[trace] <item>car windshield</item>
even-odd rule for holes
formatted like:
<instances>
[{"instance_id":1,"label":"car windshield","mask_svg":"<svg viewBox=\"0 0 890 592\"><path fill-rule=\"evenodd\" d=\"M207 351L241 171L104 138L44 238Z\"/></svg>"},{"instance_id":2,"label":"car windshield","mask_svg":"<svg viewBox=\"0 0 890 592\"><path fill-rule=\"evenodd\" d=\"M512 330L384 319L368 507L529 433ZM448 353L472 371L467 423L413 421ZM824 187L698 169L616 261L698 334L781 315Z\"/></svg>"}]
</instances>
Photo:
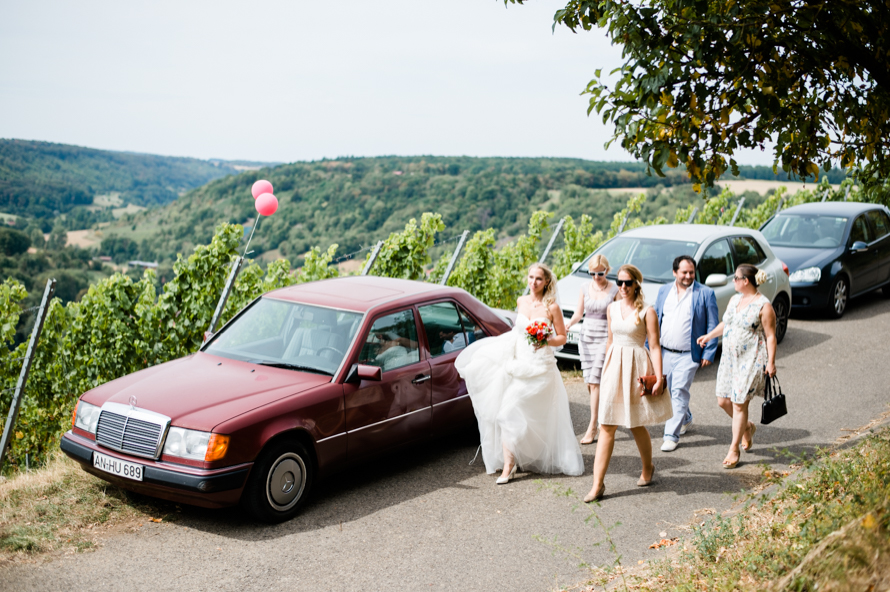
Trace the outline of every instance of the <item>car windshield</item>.
<instances>
[{"instance_id":1,"label":"car windshield","mask_svg":"<svg viewBox=\"0 0 890 592\"><path fill-rule=\"evenodd\" d=\"M217 356L276 367L333 375L341 363L359 327L362 315L358 313L265 298L261 298L211 340L203 351Z\"/></svg>"},{"instance_id":2,"label":"car windshield","mask_svg":"<svg viewBox=\"0 0 890 592\"><path fill-rule=\"evenodd\" d=\"M766 224L761 231L771 246L809 248L838 248L842 243L848 218L829 216L781 214L775 217Z\"/></svg>"},{"instance_id":3,"label":"car windshield","mask_svg":"<svg viewBox=\"0 0 890 592\"><path fill-rule=\"evenodd\" d=\"M639 268L647 282L664 283L673 280L672 267L673 261L677 256L684 255L694 256L699 246L698 242L682 241L637 237L616 237L594 253L604 255L609 262L612 269L609 277L615 277L620 266L626 264L632 264ZM587 265L588 257L574 274L584 277L588 277L588 269Z\"/></svg>"}]
</instances>

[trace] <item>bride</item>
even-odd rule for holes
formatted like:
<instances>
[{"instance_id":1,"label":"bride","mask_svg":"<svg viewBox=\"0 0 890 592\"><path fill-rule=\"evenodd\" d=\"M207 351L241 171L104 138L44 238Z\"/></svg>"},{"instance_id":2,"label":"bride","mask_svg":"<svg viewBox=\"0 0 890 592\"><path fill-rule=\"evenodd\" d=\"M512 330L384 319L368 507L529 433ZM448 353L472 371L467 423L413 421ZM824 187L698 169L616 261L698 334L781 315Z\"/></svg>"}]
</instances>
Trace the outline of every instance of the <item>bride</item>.
<instances>
[{"instance_id":1,"label":"bride","mask_svg":"<svg viewBox=\"0 0 890 592\"><path fill-rule=\"evenodd\" d=\"M568 397L551 347L566 343L566 330L562 314L556 300L556 277L544 263L535 263L529 268L527 276L530 294L517 299L518 316L513 330L500 336L483 339L470 344L456 359L455 367L465 380L478 422L483 459L487 472L491 474L502 468L497 484L507 484L515 475L518 467L535 472L580 475L584 468L580 447L575 437L569 410ZM526 329L533 321L544 321L553 331L543 346L534 346L526 340Z\"/></svg>"}]
</instances>

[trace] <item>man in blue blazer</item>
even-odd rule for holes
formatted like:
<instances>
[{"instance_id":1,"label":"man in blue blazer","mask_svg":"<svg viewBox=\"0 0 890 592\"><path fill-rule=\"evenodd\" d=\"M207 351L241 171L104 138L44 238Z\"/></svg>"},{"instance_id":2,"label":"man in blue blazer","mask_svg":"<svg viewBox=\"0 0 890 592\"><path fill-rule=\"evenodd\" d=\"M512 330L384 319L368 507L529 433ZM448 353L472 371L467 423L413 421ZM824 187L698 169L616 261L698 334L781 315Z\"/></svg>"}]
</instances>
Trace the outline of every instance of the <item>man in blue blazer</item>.
<instances>
[{"instance_id":1,"label":"man in blue blazer","mask_svg":"<svg viewBox=\"0 0 890 592\"><path fill-rule=\"evenodd\" d=\"M670 452L677 448L680 436L685 434L692 421L692 415L689 409L690 388L698 368L710 365L714 360L718 342L716 338L712 340L703 348L696 343L697 338L711 331L719 323L716 296L712 289L695 281L695 260L687 255L682 255L673 260L673 274L676 281L665 285L659 290L655 306L660 326L660 341L663 354L663 371L666 376L674 415L666 423L661 451Z\"/></svg>"}]
</instances>

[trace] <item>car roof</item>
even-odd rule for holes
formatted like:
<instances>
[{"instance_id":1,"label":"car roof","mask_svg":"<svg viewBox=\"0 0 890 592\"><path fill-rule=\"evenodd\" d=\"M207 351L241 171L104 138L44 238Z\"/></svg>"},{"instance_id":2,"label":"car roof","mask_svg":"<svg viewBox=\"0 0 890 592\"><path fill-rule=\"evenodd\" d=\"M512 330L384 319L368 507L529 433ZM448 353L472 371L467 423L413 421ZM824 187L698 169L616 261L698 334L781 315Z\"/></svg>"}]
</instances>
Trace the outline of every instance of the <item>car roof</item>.
<instances>
[{"instance_id":1,"label":"car roof","mask_svg":"<svg viewBox=\"0 0 890 592\"><path fill-rule=\"evenodd\" d=\"M405 300L413 300L412 297L425 296L437 292L444 296L455 296L466 293L458 289L445 287L435 284L416 281L373 276L349 276L299 284L268 292L265 296L277 299L361 312L365 312L380 305Z\"/></svg>"},{"instance_id":2,"label":"car roof","mask_svg":"<svg viewBox=\"0 0 890 592\"><path fill-rule=\"evenodd\" d=\"M800 214L834 216L854 216L866 211L874 209L884 209L883 206L873 203L851 202L817 202L793 206L781 211L778 215L787 214Z\"/></svg>"},{"instance_id":3,"label":"car roof","mask_svg":"<svg viewBox=\"0 0 890 592\"><path fill-rule=\"evenodd\" d=\"M757 232L747 228L712 225L708 224L664 224L660 225L651 225L633 229L622 233L621 237L634 237L701 242L713 237L745 235L752 235Z\"/></svg>"}]
</instances>

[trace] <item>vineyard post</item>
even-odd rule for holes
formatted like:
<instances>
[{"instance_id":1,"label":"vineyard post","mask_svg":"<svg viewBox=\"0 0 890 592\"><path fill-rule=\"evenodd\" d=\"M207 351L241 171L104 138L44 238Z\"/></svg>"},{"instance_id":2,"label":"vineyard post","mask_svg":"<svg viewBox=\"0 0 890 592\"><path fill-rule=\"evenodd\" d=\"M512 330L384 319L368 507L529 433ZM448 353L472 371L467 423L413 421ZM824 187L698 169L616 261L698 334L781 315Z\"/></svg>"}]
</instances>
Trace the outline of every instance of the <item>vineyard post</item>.
<instances>
[{"instance_id":1,"label":"vineyard post","mask_svg":"<svg viewBox=\"0 0 890 592\"><path fill-rule=\"evenodd\" d=\"M694 220L698 213L698 207L695 207L692 212L691 214L685 223L686 224L691 224Z\"/></svg>"},{"instance_id":2,"label":"vineyard post","mask_svg":"<svg viewBox=\"0 0 890 592\"><path fill-rule=\"evenodd\" d=\"M469 230L464 230L456 248L451 258L440 282L440 285L445 286L454 266L456 263L469 233Z\"/></svg>"},{"instance_id":3,"label":"vineyard post","mask_svg":"<svg viewBox=\"0 0 890 592\"><path fill-rule=\"evenodd\" d=\"M617 235L622 233L628 221L630 214L629 210L624 216L616 234Z\"/></svg>"},{"instance_id":4,"label":"vineyard post","mask_svg":"<svg viewBox=\"0 0 890 592\"><path fill-rule=\"evenodd\" d=\"M375 261L384 242L383 240L380 240L375 246L372 252L368 261L363 269L361 273L362 276L368 275Z\"/></svg>"},{"instance_id":5,"label":"vineyard post","mask_svg":"<svg viewBox=\"0 0 890 592\"><path fill-rule=\"evenodd\" d=\"M739 201L737 208L729 224L730 227L733 227L743 207L745 201L745 197L742 197Z\"/></svg>"},{"instance_id":6,"label":"vineyard post","mask_svg":"<svg viewBox=\"0 0 890 592\"><path fill-rule=\"evenodd\" d=\"M215 333L217 328L218 323L223 312L235 280L243 263L243 256L237 256L233 262L232 267L219 301L212 318L209 330L209 333Z\"/></svg>"},{"instance_id":7,"label":"vineyard post","mask_svg":"<svg viewBox=\"0 0 890 592\"><path fill-rule=\"evenodd\" d=\"M830 189L826 188L826 189L821 200L821 202L825 202L827 199L830 192Z\"/></svg>"},{"instance_id":8,"label":"vineyard post","mask_svg":"<svg viewBox=\"0 0 890 592\"><path fill-rule=\"evenodd\" d=\"M0 444L0 474L2 471L6 451L13 433L20 407L23 393L27 381L33 358L48 310L49 302L54 292L56 280L51 278L47 282L41 303L38 309L37 316L26 351L21 371L17 382Z\"/></svg>"},{"instance_id":9,"label":"vineyard post","mask_svg":"<svg viewBox=\"0 0 890 592\"><path fill-rule=\"evenodd\" d=\"M851 187L849 184L846 188L844 196L844 201L846 202L848 198L851 188Z\"/></svg>"},{"instance_id":10,"label":"vineyard post","mask_svg":"<svg viewBox=\"0 0 890 592\"><path fill-rule=\"evenodd\" d=\"M559 220L557 225L554 231L539 260L539 262L544 263L552 248L565 222L565 217ZM522 295L526 295L529 293L530 289L527 285Z\"/></svg>"},{"instance_id":11,"label":"vineyard post","mask_svg":"<svg viewBox=\"0 0 890 592\"><path fill-rule=\"evenodd\" d=\"M780 200L778 206L777 206L775 214L777 214L781 211L782 207L783 206L785 201L785 197L783 196Z\"/></svg>"}]
</instances>

